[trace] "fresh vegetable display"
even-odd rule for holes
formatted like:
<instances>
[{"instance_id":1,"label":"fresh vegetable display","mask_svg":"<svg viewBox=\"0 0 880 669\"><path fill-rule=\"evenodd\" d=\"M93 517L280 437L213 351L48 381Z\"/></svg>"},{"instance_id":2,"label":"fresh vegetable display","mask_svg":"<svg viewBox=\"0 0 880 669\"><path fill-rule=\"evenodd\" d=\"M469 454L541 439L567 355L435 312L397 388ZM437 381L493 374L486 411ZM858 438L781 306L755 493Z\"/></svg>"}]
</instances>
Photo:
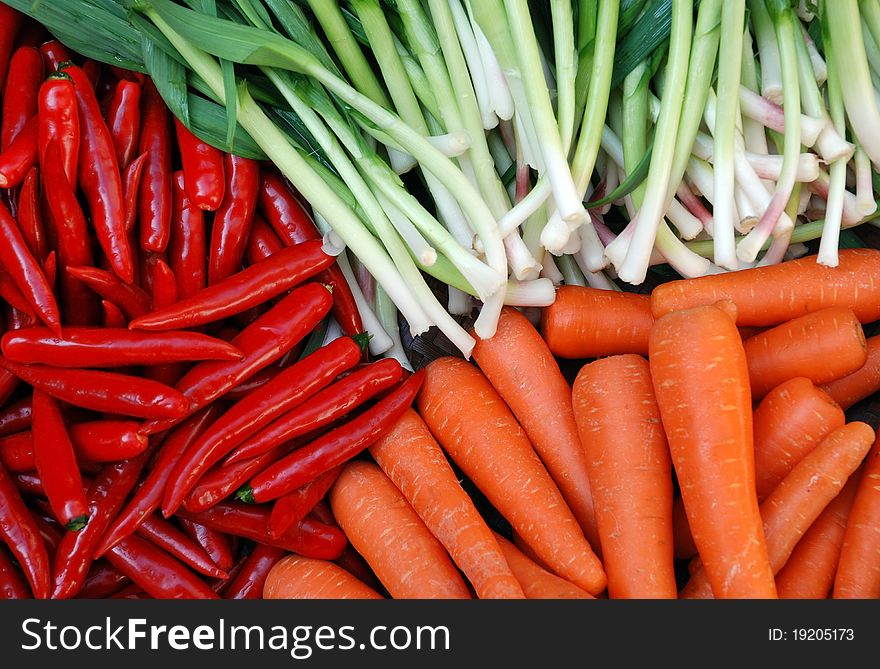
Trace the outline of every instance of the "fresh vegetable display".
<instances>
[{"instance_id":1,"label":"fresh vegetable display","mask_svg":"<svg viewBox=\"0 0 880 669\"><path fill-rule=\"evenodd\" d=\"M55 3L0 0L0 599L475 599L880 598L880 449L875 406L880 397L880 228L880 0L73 0Z\"/></svg>"}]
</instances>

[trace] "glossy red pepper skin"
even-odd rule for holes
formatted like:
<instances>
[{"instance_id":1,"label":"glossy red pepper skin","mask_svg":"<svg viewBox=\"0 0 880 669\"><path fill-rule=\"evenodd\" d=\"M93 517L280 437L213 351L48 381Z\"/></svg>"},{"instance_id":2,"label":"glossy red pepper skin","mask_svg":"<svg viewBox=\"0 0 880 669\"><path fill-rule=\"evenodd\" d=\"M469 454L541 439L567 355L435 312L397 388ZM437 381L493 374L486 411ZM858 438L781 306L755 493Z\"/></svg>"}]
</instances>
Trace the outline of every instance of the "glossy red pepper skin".
<instances>
[{"instance_id":1,"label":"glossy red pepper skin","mask_svg":"<svg viewBox=\"0 0 880 669\"><path fill-rule=\"evenodd\" d=\"M342 471L343 466L340 465L320 475L309 483L277 499L272 507L269 527L271 535L276 537L281 536L291 527L306 517L320 500L326 495Z\"/></svg>"},{"instance_id":2,"label":"glossy red pepper skin","mask_svg":"<svg viewBox=\"0 0 880 669\"><path fill-rule=\"evenodd\" d=\"M113 303L107 300L102 300L101 304L102 310L102 323L105 328L125 328L127 324L127 319L121 310Z\"/></svg>"},{"instance_id":3,"label":"glossy red pepper skin","mask_svg":"<svg viewBox=\"0 0 880 669\"><path fill-rule=\"evenodd\" d=\"M157 514L153 514L144 520L138 528L137 533L178 560L184 565L202 575L214 578L224 578L227 574L215 565L203 547L199 545L175 526Z\"/></svg>"},{"instance_id":4,"label":"glossy red pepper skin","mask_svg":"<svg viewBox=\"0 0 880 669\"><path fill-rule=\"evenodd\" d=\"M47 551L32 517L6 470L0 465L0 537L9 548L24 571L34 597L44 599L49 596L50 582L49 560Z\"/></svg>"},{"instance_id":5,"label":"glossy red pepper skin","mask_svg":"<svg viewBox=\"0 0 880 669\"><path fill-rule=\"evenodd\" d=\"M128 585L130 581L125 575L120 572L106 560L96 560L92 566L82 588L76 598L81 599L102 599L110 596Z\"/></svg>"},{"instance_id":6,"label":"glossy red pepper skin","mask_svg":"<svg viewBox=\"0 0 880 669\"><path fill-rule=\"evenodd\" d=\"M219 404L212 404L191 417L170 432L165 438L160 446L151 469L124 509L119 513L101 539L96 554L100 556L121 539L135 531L143 520L159 508L164 490L171 468L184 451L201 433L212 422L220 415L222 408Z\"/></svg>"},{"instance_id":7,"label":"glossy red pepper skin","mask_svg":"<svg viewBox=\"0 0 880 669\"><path fill-rule=\"evenodd\" d=\"M0 412L0 437L6 436L30 429L31 424L32 408L31 400L28 396L11 405L4 406Z\"/></svg>"},{"instance_id":8,"label":"glossy red pepper skin","mask_svg":"<svg viewBox=\"0 0 880 669\"><path fill-rule=\"evenodd\" d=\"M234 565L234 558L232 546L227 535L219 531L184 518L179 518L180 525L186 533L204 549L218 568L226 572Z\"/></svg>"},{"instance_id":9,"label":"glossy red pepper skin","mask_svg":"<svg viewBox=\"0 0 880 669\"><path fill-rule=\"evenodd\" d=\"M283 549L258 543L247 558L242 567L236 576L223 591L223 599L262 599L263 587L270 570L286 553Z\"/></svg>"},{"instance_id":10,"label":"glossy red pepper skin","mask_svg":"<svg viewBox=\"0 0 880 669\"><path fill-rule=\"evenodd\" d=\"M30 319L35 325L37 320L27 299L23 296L16 283L8 273L0 269L0 297L7 302L9 306ZM0 203L0 207L4 206Z\"/></svg>"},{"instance_id":11,"label":"glossy red pepper skin","mask_svg":"<svg viewBox=\"0 0 880 669\"><path fill-rule=\"evenodd\" d=\"M12 56L8 75L3 90L3 99L2 116L0 116L0 150L7 149L15 137L37 112L37 94L43 79L43 63L39 51L32 47L24 46L18 48Z\"/></svg>"},{"instance_id":12,"label":"glossy red pepper skin","mask_svg":"<svg viewBox=\"0 0 880 669\"><path fill-rule=\"evenodd\" d=\"M113 302L130 319L149 312L150 306L150 296L138 286L124 283L112 272L92 267L71 265L66 268L66 274L83 284L103 298Z\"/></svg>"},{"instance_id":13,"label":"glossy red pepper skin","mask_svg":"<svg viewBox=\"0 0 880 669\"><path fill-rule=\"evenodd\" d=\"M51 140L57 141L64 170L72 189L76 190L81 138L80 118L77 103L75 86L71 78L62 71L49 76L39 89L38 99L39 117L38 139L40 150L40 163L44 165L47 159L46 148Z\"/></svg>"},{"instance_id":14,"label":"glossy red pepper skin","mask_svg":"<svg viewBox=\"0 0 880 669\"><path fill-rule=\"evenodd\" d=\"M345 536L339 529L307 518L292 528L280 538L271 537L268 530L269 510L264 508L232 502L218 504L209 510L198 513L180 512L181 516L221 531L253 540L257 542L278 547L309 557L332 560L339 556L347 543Z\"/></svg>"},{"instance_id":15,"label":"glossy red pepper skin","mask_svg":"<svg viewBox=\"0 0 880 669\"><path fill-rule=\"evenodd\" d=\"M32 255L39 261L45 259L48 253L46 234L44 229L39 201L38 169L33 166L28 172L19 191L17 219L20 231Z\"/></svg>"},{"instance_id":16,"label":"glossy red pepper skin","mask_svg":"<svg viewBox=\"0 0 880 669\"><path fill-rule=\"evenodd\" d=\"M131 365L154 365L193 360L241 360L242 353L229 343L200 333L184 331L160 333L133 332L126 329L94 328L65 328L63 336L56 336L45 328L34 328L7 332L0 341L4 355L12 361L30 364L35 363L61 367L113 367Z\"/></svg>"},{"instance_id":17,"label":"glossy red pepper skin","mask_svg":"<svg viewBox=\"0 0 880 669\"><path fill-rule=\"evenodd\" d=\"M210 361L198 363L175 386L189 400L191 413L221 397L230 389L277 360L307 335L328 312L332 301L329 291L321 284L306 284L292 292L229 342L243 353L244 357L241 361L231 362ZM166 429L177 422L165 421L155 421L142 426L142 432L151 433Z\"/></svg>"},{"instance_id":18,"label":"glossy red pepper skin","mask_svg":"<svg viewBox=\"0 0 880 669\"><path fill-rule=\"evenodd\" d=\"M164 258L157 254L152 254L147 259L144 275L149 277L152 307L154 310L163 308L177 301L177 281L172 270ZM148 378L173 386L178 382L190 366L184 362L149 366L143 371Z\"/></svg>"},{"instance_id":19,"label":"glossy red pepper skin","mask_svg":"<svg viewBox=\"0 0 880 669\"><path fill-rule=\"evenodd\" d=\"M55 333L60 333L61 320L58 306L51 286L43 272L43 269L31 253L16 222L7 208L0 202L0 262L23 296L27 301L33 312Z\"/></svg>"},{"instance_id":20,"label":"glossy red pepper skin","mask_svg":"<svg viewBox=\"0 0 880 669\"><path fill-rule=\"evenodd\" d=\"M282 177L274 172L264 171L261 177L261 183L258 201L260 209L271 227L285 245L293 245L309 240L321 239L321 235L305 210L290 190ZM345 334L352 336L363 332L363 326L357 306L348 284L339 267L333 264L317 279L330 285L334 296L333 315Z\"/></svg>"},{"instance_id":21,"label":"glossy red pepper skin","mask_svg":"<svg viewBox=\"0 0 880 669\"><path fill-rule=\"evenodd\" d=\"M177 290L179 299L184 299L201 291L206 286L206 239L204 211L194 206L184 188L184 172L176 171L172 178L172 199L171 238L167 251L170 266L177 280Z\"/></svg>"},{"instance_id":22,"label":"glossy red pepper skin","mask_svg":"<svg viewBox=\"0 0 880 669\"><path fill-rule=\"evenodd\" d=\"M170 476L163 501L163 509L166 513L175 511L203 474L239 443L285 412L308 401L317 392L328 384L339 374L357 364L361 356L360 346L348 337L338 339L284 370L266 384L228 409L179 459Z\"/></svg>"},{"instance_id":23,"label":"glossy red pepper skin","mask_svg":"<svg viewBox=\"0 0 880 669\"><path fill-rule=\"evenodd\" d=\"M252 479L249 487L243 491L241 496L247 501L263 502L275 499L296 489L315 479L319 475L352 458L370 445L392 426L412 403L424 379L424 370L419 370L402 383L398 388L352 420L347 424L330 431L275 463Z\"/></svg>"},{"instance_id":24,"label":"glossy red pepper skin","mask_svg":"<svg viewBox=\"0 0 880 669\"><path fill-rule=\"evenodd\" d=\"M122 540L107 553L107 558L115 568L130 579L152 597L164 599L214 599L219 598L208 586L182 564L167 553L148 541L136 535L132 535Z\"/></svg>"},{"instance_id":25,"label":"glossy red pepper skin","mask_svg":"<svg viewBox=\"0 0 880 669\"><path fill-rule=\"evenodd\" d=\"M10 62L11 55L25 18L23 14L4 4L0 3L0 87L2 87L5 81Z\"/></svg>"},{"instance_id":26,"label":"glossy red pepper skin","mask_svg":"<svg viewBox=\"0 0 880 669\"><path fill-rule=\"evenodd\" d=\"M240 271L254 217L260 180L260 169L257 161L225 153L225 176L226 182L223 201L214 214L208 256L208 284L212 285Z\"/></svg>"},{"instance_id":27,"label":"glossy red pepper skin","mask_svg":"<svg viewBox=\"0 0 880 669\"><path fill-rule=\"evenodd\" d=\"M182 162L186 193L195 208L207 211L216 211L223 201L225 190L224 161L223 153L197 137L186 128L176 117L174 123L180 157Z\"/></svg>"},{"instance_id":28,"label":"glossy red pepper skin","mask_svg":"<svg viewBox=\"0 0 880 669\"><path fill-rule=\"evenodd\" d=\"M113 142L118 165L123 171L129 165L136 154L138 148L140 121L141 86L138 82L127 79L121 79L116 83L107 113L107 122Z\"/></svg>"},{"instance_id":29,"label":"glossy red pepper skin","mask_svg":"<svg viewBox=\"0 0 880 669\"><path fill-rule=\"evenodd\" d=\"M53 39L42 44L39 48L41 54L43 58L46 69L50 74L60 69L60 66L71 61L71 56L67 49L61 43Z\"/></svg>"},{"instance_id":30,"label":"glossy red pepper skin","mask_svg":"<svg viewBox=\"0 0 880 669\"><path fill-rule=\"evenodd\" d=\"M133 281L133 262L131 250L125 228L125 213L121 174L110 133L102 116L94 89L82 69L74 65L64 67L64 71L73 79L81 122L81 136L78 175L78 182L88 202L96 237L114 272L125 282Z\"/></svg>"},{"instance_id":31,"label":"glossy red pepper skin","mask_svg":"<svg viewBox=\"0 0 880 669\"><path fill-rule=\"evenodd\" d=\"M153 381L111 372L80 369L71 369L34 365L21 365L0 357L0 365L24 381L58 399L80 407L96 411L148 419L159 418L179 418L187 413L189 406L187 399L175 389Z\"/></svg>"},{"instance_id":32,"label":"glossy red pepper skin","mask_svg":"<svg viewBox=\"0 0 880 669\"><path fill-rule=\"evenodd\" d=\"M140 247L146 251L161 253L165 251L170 239L172 200L171 139L170 113L152 81L148 78L142 90L142 119L138 152L147 154L139 195Z\"/></svg>"},{"instance_id":33,"label":"glossy red pepper skin","mask_svg":"<svg viewBox=\"0 0 880 669\"><path fill-rule=\"evenodd\" d=\"M136 244L136 237L135 224L138 214L138 194L148 156L146 153L142 153L129 162L123 173L123 187L125 203L125 227L128 232L133 254Z\"/></svg>"},{"instance_id":34,"label":"glossy red pepper skin","mask_svg":"<svg viewBox=\"0 0 880 669\"><path fill-rule=\"evenodd\" d=\"M190 328L220 320L263 303L314 276L333 262L333 258L322 251L320 242L308 242L286 249L219 282L188 296L180 295L180 299L173 305L135 319L129 326L134 329L159 330Z\"/></svg>"},{"instance_id":35,"label":"glossy red pepper skin","mask_svg":"<svg viewBox=\"0 0 880 669\"><path fill-rule=\"evenodd\" d=\"M255 456L290 440L331 425L367 401L401 382L403 369L397 361L391 358L386 358L364 366L348 375L316 394L309 403L293 409L277 419L240 445L226 460L227 464Z\"/></svg>"},{"instance_id":36,"label":"glossy red pepper skin","mask_svg":"<svg viewBox=\"0 0 880 669\"><path fill-rule=\"evenodd\" d=\"M273 230L258 212L254 217L245 252L245 260L248 265L253 265L280 251L285 247Z\"/></svg>"},{"instance_id":37,"label":"glossy red pepper skin","mask_svg":"<svg viewBox=\"0 0 880 669\"><path fill-rule=\"evenodd\" d=\"M54 514L68 530L79 531L88 522L88 510L80 479L74 448L63 417L56 401L52 398L38 390L33 391L33 423L32 430L35 466Z\"/></svg>"},{"instance_id":38,"label":"glossy red pepper skin","mask_svg":"<svg viewBox=\"0 0 880 669\"><path fill-rule=\"evenodd\" d=\"M247 380L231 389L224 396L224 400L232 402L236 402L242 399L255 390L263 386L277 376L284 369L274 364L273 366L262 369Z\"/></svg>"},{"instance_id":39,"label":"glossy red pepper skin","mask_svg":"<svg viewBox=\"0 0 880 669\"><path fill-rule=\"evenodd\" d=\"M34 116L29 119L8 147L0 153L0 188L9 189L21 184L30 169L37 163L38 153L38 117Z\"/></svg>"},{"instance_id":40,"label":"glossy red pepper skin","mask_svg":"<svg viewBox=\"0 0 880 669\"><path fill-rule=\"evenodd\" d=\"M27 599L31 598L31 592L26 583L9 557L7 556L6 551L0 548L0 600Z\"/></svg>"},{"instance_id":41,"label":"glossy red pepper skin","mask_svg":"<svg viewBox=\"0 0 880 669\"><path fill-rule=\"evenodd\" d=\"M147 448L148 439L138 431L139 423L135 421L113 420L100 420L69 425L69 434L76 459L83 462L113 462L137 456ZM33 471L36 466L34 436L31 431L23 431L0 438L0 463L11 473L20 473Z\"/></svg>"}]
</instances>

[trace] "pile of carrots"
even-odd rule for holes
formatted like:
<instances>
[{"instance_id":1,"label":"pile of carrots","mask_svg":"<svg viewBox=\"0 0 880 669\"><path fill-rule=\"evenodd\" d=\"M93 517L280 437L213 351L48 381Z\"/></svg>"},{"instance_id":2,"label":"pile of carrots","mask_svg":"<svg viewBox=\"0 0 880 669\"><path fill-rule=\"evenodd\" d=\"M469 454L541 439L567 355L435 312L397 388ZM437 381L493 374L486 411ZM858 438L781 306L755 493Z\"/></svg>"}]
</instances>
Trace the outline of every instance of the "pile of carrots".
<instances>
[{"instance_id":1,"label":"pile of carrots","mask_svg":"<svg viewBox=\"0 0 880 669\"><path fill-rule=\"evenodd\" d=\"M844 410L880 389L880 336L865 340L863 325L880 319L880 250L843 250L839 268L822 267L812 257L732 274L669 282L648 296L563 286L536 328L520 311L505 307L496 336L477 343L472 362L446 356L428 364L415 407L369 449L371 457L349 462L329 492L330 507L354 548L366 559L382 586L379 592L330 562L293 556L282 559L269 574L263 595L273 598L490 598L880 598L880 443L870 425L845 418ZM501 535L493 530L459 482L463 473L509 525ZM572 358L583 363L570 387L556 358Z\"/></svg>"}]
</instances>

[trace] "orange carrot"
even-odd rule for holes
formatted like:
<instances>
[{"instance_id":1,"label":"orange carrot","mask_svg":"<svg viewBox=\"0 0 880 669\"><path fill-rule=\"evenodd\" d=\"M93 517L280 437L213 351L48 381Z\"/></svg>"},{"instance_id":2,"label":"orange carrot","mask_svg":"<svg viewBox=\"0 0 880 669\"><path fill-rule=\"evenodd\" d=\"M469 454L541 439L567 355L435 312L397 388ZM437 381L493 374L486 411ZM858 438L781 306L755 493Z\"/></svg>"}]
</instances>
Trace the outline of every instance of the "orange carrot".
<instances>
[{"instance_id":1,"label":"orange carrot","mask_svg":"<svg viewBox=\"0 0 880 669\"><path fill-rule=\"evenodd\" d=\"M844 377L823 385L822 388L845 410L880 390L880 335L866 339L867 357L865 364L854 372Z\"/></svg>"},{"instance_id":2,"label":"orange carrot","mask_svg":"<svg viewBox=\"0 0 880 669\"><path fill-rule=\"evenodd\" d=\"M607 584L602 566L525 434L504 402L486 378L477 368L458 358L443 357L426 366L426 377L417 399L419 410L426 424L447 453L496 508L554 572L593 594L603 591Z\"/></svg>"},{"instance_id":3,"label":"orange carrot","mask_svg":"<svg viewBox=\"0 0 880 669\"><path fill-rule=\"evenodd\" d=\"M866 460L864 467L848 518L835 579L833 591L833 598L850 598L875 599L880 598L880 437L875 442Z\"/></svg>"},{"instance_id":4,"label":"orange carrot","mask_svg":"<svg viewBox=\"0 0 880 669\"><path fill-rule=\"evenodd\" d=\"M851 422L833 432L811 452L802 459L760 506L767 551L774 574L782 568L803 535L827 506L841 491L847 480L858 467L874 441L874 430L865 423ZM699 598L712 596L713 590L703 570L693 576L682 592L683 597Z\"/></svg>"},{"instance_id":5,"label":"orange carrot","mask_svg":"<svg viewBox=\"0 0 880 669\"><path fill-rule=\"evenodd\" d=\"M425 424L414 411L408 410L388 432L369 451L385 473L403 494L433 535L443 544L454 561L473 585L479 598L494 599L525 598L523 591L497 546L491 531L460 485L454 472Z\"/></svg>"},{"instance_id":6,"label":"orange carrot","mask_svg":"<svg viewBox=\"0 0 880 669\"><path fill-rule=\"evenodd\" d=\"M333 514L354 548L362 555L394 599L459 599L470 598L470 592L441 544L433 536L400 492L377 465L363 461L352 461L343 470L330 492L330 502Z\"/></svg>"},{"instance_id":7,"label":"orange carrot","mask_svg":"<svg viewBox=\"0 0 880 669\"><path fill-rule=\"evenodd\" d=\"M725 299L733 300L738 306L737 325L773 326L823 308L835 306L852 308L861 323L870 323L880 318L880 251L872 249L844 249L839 254L839 266L832 268L818 264L815 256L808 256L778 264L732 272L664 283L653 290L651 297L651 308L655 319L672 311L687 309L695 306L710 305Z\"/></svg>"},{"instance_id":8,"label":"orange carrot","mask_svg":"<svg viewBox=\"0 0 880 669\"><path fill-rule=\"evenodd\" d=\"M867 358L866 345L862 327L852 310L840 307L830 307L796 318L748 339L743 344L747 358L753 399L758 400L777 385L795 377L805 377L817 384L825 383L842 378L863 366Z\"/></svg>"},{"instance_id":9,"label":"orange carrot","mask_svg":"<svg viewBox=\"0 0 880 669\"><path fill-rule=\"evenodd\" d=\"M594 599L593 595L564 579L546 570L532 560L512 543L502 536L495 532L495 537L499 546L511 569L529 599Z\"/></svg>"},{"instance_id":10,"label":"orange carrot","mask_svg":"<svg viewBox=\"0 0 880 669\"><path fill-rule=\"evenodd\" d=\"M612 291L576 286L562 286L557 290L555 302L542 310L541 323L541 332L553 354L562 358L587 358L626 353L646 354L648 349L648 338L653 322L650 297L633 293Z\"/></svg>"},{"instance_id":11,"label":"orange carrot","mask_svg":"<svg viewBox=\"0 0 880 669\"><path fill-rule=\"evenodd\" d=\"M677 590L673 564L672 504L673 490L670 456L652 385L648 362L642 356L627 354L600 359L582 367L573 385L573 400L578 429L587 456L607 579L610 598L677 598Z\"/></svg>"},{"instance_id":12,"label":"orange carrot","mask_svg":"<svg viewBox=\"0 0 880 669\"><path fill-rule=\"evenodd\" d=\"M754 411L754 428L756 487L759 502L769 495L799 461L833 431L843 426L845 422L844 412L826 393L815 386L808 378L796 377L779 385L768 393Z\"/></svg>"},{"instance_id":13,"label":"orange carrot","mask_svg":"<svg viewBox=\"0 0 880 669\"><path fill-rule=\"evenodd\" d=\"M824 599L828 597L833 585L848 517L859 481L858 475L854 474L848 480L840 494L827 506L802 537L789 558L776 576L777 590L780 598L795 599Z\"/></svg>"},{"instance_id":14,"label":"orange carrot","mask_svg":"<svg viewBox=\"0 0 880 669\"><path fill-rule=\"evenodd\" d=\"M266 579L263 590L263 599L383 599L383 597L360 581L345 570L331 562L292 554L283 558L272 567Z\"/></svg>"},{"instance_id":15,"label":"orange carrot","mask_svg":"<svg viewBox=\"0 0 880 669\"><path fill-rule=\"evenodd\" d=\"M525 432L595 551L600 549L586 456L580 442L572 406L571 388L563 376L555 359L538 332L522 314L513 308L505 307L501 313L496 334L490 339L478 340L473 350L474 360L509 407Z\"/></svg>"},{"instance_id":16,"label":"orange carrot","mask_svg":"<svg viewBox=\"0 0 880 669\"><path fill-rule=\"evenodd\" d=\"M738 331L731 317L714 305L669 313L656 321L650 336L650 371L691 531L713 589L719 598L775 598L775 586L763 534L755 487L751 400L745 354Z\"/></svg>"}]
</instances>

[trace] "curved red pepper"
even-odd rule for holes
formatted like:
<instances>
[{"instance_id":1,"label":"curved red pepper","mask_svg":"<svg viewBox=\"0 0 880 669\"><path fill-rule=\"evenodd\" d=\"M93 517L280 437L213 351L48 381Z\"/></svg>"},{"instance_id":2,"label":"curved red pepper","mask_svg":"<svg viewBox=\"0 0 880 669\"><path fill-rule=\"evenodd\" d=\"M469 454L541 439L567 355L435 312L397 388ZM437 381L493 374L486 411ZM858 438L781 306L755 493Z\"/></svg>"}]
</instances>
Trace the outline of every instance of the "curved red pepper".
<instances>
[{"instance_id":1,"label":"curved red pepper","mask_svg":"<svg viewBox=\"0 0 880 669\"><path fill-rule=\"evenodd\" d=\"M132 239L137 218L138 212L138 195L148 154L142 153L128 163L123 174L123 187L125 203L125 227L129 234L132 247L132 251L134 254L136 243Z\"/></svg>"},{"instance_id":2,"label":"curved red pepper","mask_svg":"<svg viewBox=\"0 0 880 669\"><path fill-rule=\"evenodd\" d=\"M125 282L133 281L133 262L131 250L125 228L125 213L121 174L117 161L110 132L102 116L95 92L84 71L77 66L69 65L62 70L73 79L81 122L81 135L78 180L88 202L93 226L99 243L115 273Z\"/></svg>"},{"instance_id":3,"label":"curved red pepper","mask_svg":"<svg viewBox=\"0 0 880 669\"><path fill-rule=\"evenodd\" d=\"M102 322L104 327L109 328L122 328L126 327L127 319L120 309L113 303L107 300L102 300L101 306L102 306L103 315Z\"/></svg>"},{"instance_id":4,"label":"curved red pepper","mask_svg":"<svg viewBox=\"0 0 880 669\"><path fill-rule=\"evenodd\" d=\"M254 217L260 180L259 162L231 154L225 154L225 175L226 181L224 199L214 215L209 250L208 273L208 284L212 285L232 275L240 270Z\"/></svg>"},{"instance_id":5,"label":"curved red pepper","mask_svg":"<svg viewBox=\"0 0 880 669\"><path fill-rule=\"evenodd\" d=\"M0 600L25 599L31 598L31 592L15 566L7 555L5 550L0 549Z\"/></svg>"},{"instance_id":6,"label":"curved red pepper","mask_svg":"<svg viewBox=\"0 0 880 669\"><path fill-rule=\"evenodd\" d=\"M263 171L258 201L260 209L268 222L281 240L288 245L296 244L309 240L320 239L321 235L303 207L294 196L281 176L274 172ZM320 281L330 284L334 297L333 314L345 334L352 336L363 332L363 326L357 306L349 286L338 265L334 264L318 277Z\"/></svg>"},{"instance_id":7,"label":"curved red pepper","mask_svg":"<svg viewBox=\"0 0 880 669\"><path fill-rule=\"evenodd\" d=\"M20 231L32 255L39 261L45 259L48 253L46 235L42 220L42 215L39 203L38 172L36 167L32 167L28 172L19 191L17 219Z\"/></svg>"},{"instance_id":8,"label":"curved red pepper","mask_svg":"<svg viewBox=\"0 0 880 669\"><path fill-rule=\"evenodd\" d=\"M216 566L228 574L228 570L234 565L233 548L228 536L224 533L184 518L178 518L180 524L184 531L206 551Z\"/></svg>"},{"instance_id":9,"label":"curved red pepper","mask_svg":"<svg viewBox=\"0 0 880 669\"><path fill-rule=\"evenodd\" d=\"M222 594L224 599L262 599L263 586L271 569L286 553L284 549L259 543L254 548L233 580L227 585Z\"/></svg>"},{"instance_id":10,"label":"curved red pepper","mask_svg":"<svg viewBox=\"0 0 880 669\"><path fill-rule=\"evenodd\" d=\"M320 242L306 242L299 245L287 248L259 263L252 265L220 282L207 287L189 296L182 296L175 304L134 319L128 326L133 329L162 330L190 328L223 319L268 301L313 276L333 262L333 258L322 251Z\"/></svg>"},{"instance_id":11,"label":"curved red pepper","mask_svg":"<svg viewBox=\"0 0 880 669\"><path fill-rule=\"evenodd\" d=\"M9 189L21 184L29 170L36 164L38 156L38 116L33 116L27 122L8 147L0 153L0 188Z\"/></svg>"},{"instance_id":12,"label":"curved red pepper","mask_svg":"<svg viewBox=\"0 0 880 669\"><path fill-rule=\"evenodd\" d=\"M140 246L146 251L161 253L165 251L170 239L170 233L172 202L172 186L170 113L151 79L147 78L142 93L142 120L138 152L147 154L139 195Z\"/></svg>"},{"instance_id":13,"label":"curved red pepper","mask_svg":"<svg viewBox=\"0 0 880 669\"><path fill-rule=\"evenodd\" d=\"M140 111L141 85L135 81L127 79L120 79L116 85L107 112L107 124L112 138L118 165L123 170L130 164L138 147L140 122Z\"/></svg>"},{"instance_id":14,"label":"curved red pepper","mask_svg":"<svg viewBox=\"0 0 880 669\"><path fill-rule=\"evenodd\" d=\"M173 469L168 481L162 507L166 514L173 513L203 474L239 443L285 412L304 403L339 374L357 364L361 355L360 347L349 337L338 339L284 370L269 382L232 406L184 453Z\"/></svg>"},{"instance_id":15,"label":"curved red pepper","mask_svg":"<svg viewBox=\"0 0 880 669\"><path fill-rule=\"evenodd\" d=\"M96 560L92 566L82 588L76 598L83 599L103 599L117 592L131 581L106 560Z\"/></svg>"},{"instance_id":16,"label":"curved red pepper","mask_svg":"<svg viewBox=\"0 0 880 669\"><path fill-rule=\"evenodd\" d=\"M38 322L29 303L24 297L13 280L8 273L0 269L0 296L10 307L14 309L22 315L30 318L34 325ZM9 325L12 330L12 322ZM0 207L4 206L0 203Z\"/></svg>"},{"instance_id":17,"label":"curved red pepper","mask_svg":"<svg viewBox=\"0 0 880 669\"><path fill-rule=\"evenodd\" d=\"M103 298L113 302L130 319L149 312L150 304L150 298L148 294L137 286L123 282L114 274L108 271L88 266L67 266L66 274L85 285Z\"/></svg>"},{"instance_id":18,"label":"curved red pepper","mask_svg":"<svg viewBox=\"0 0 880 669\"><path fill-rule=\"evenodd\" d=\"M11 55L25 18L24 15L7 5L0 3L0 88L4 84L8 69Z\"/></svg>"},{"instance_id":19,"label":"curved red pepper","mask_svg":"<svg viewBox=\"0 0 880 669\"><path fill-rule=\"evenodd\" d=\"M223 153L194 135L175 117L174 122L180 156L182 162L186 193L193 206L201 210L214 211L219 208L223 200L225 188L224 165Z\"/></svg>"},{"instance_id":20,"label":"curved red pepper","mask_svg":"<svg viewBox=\"0 0 880 669\"><path fill-rule=\"evenodd\" d=\"M34 365L21 365L0 357L0 365L24 381L56 398L74 405L100 412L112 413L149 419L156 418L179 418L188 413L190 403L178 390L150 380L111 372L80 369L71 369Z\"/></svg>"},{"instance_id":21,"label":"curved red pepper","mask_svg":"<svg viewBox=\"0 0 880 669\"><path fill-rule=\"evenodd\" d=\"M70 76L61 71L51 75L41 86L38 93L40 163L45 164L47 159L46 150L51 140L57 141L65 174L72 188L76 191L81 132L75 86Z\"/></svg>"},{"instance_id":22,"label":"curved red pepper","mask_svg":"<svg viewBox=\"0 0 880 669\"><path fill-rule=\"evenodd\" d=\"M177 302L177 281L172 270L166 261L159 254L152 254L147 258L145 274L149 278L152 306L153 310L162 308ZM182 362L169 364L151 366L145 369L145 375L154 380L171 385L175 385L187 370L189 366Z\"/></svg>"},{"instance_id":23,"label":"curved red pepper","mask_svg":"<svg viewBox=\"0 0 880 669\"><path fill-rule=\"evenodd\" d=\"M34 390L32 429L35 465L55 517L70 531L79 531L88 522L88 513L87 504L79 477L79 472L73 446L63 417L56 401L52 398L38 390Z\"/></svg>"},{"instance_id":24,"label":"curved red pepper","mask_svg":"<svg viewBox=\"0 0 880 669\"><path fill-rule=\"evenodd\" d=\"M40 600L49 597L50 581L49 560L47 551L32 517L5 469L0 465L0 537L6 544L24 570L34 596Z\"/></svg>"},{"instance_id":25,"label":"curved red pepper","mask_svg":"<svg viewBox=\"0 0 880 669\"><path fill-rule=\"evenodd\" d=\"M305 485L277 499L272 507L269 528L272 535L276 537L283 535L288 529L306 517L314 507L328 493L344 467L340 465L324 473Z\"/></svg>"},{"instance_id":26,"label":"curved red pepper","mask_svg":"<svg viewBox=\"0 0 880 669\"><path fill-rule=\"evenodd\" d=\"M172 200L171 237L168 249L169 264L177 280L177 290L179 299L184 299L197 293L206 286L206 240L204 211L194 206L184 188L184 174L178 170L172 177Z\"/></svg>"},{"instance_id":27,"label":"curved red pepper","mask_svg":"<svg viewBox=\"0 0 880 669\"><path fill-rule=\"evenodd\" d=\"M285 247L278 237L262 216L255 214L247 244L245 254L245 260L248 265L253 265L280 251Z\"/></svg>"},{"instance_id":28,"label":"curved red pepper","mask_svg":"<svg viewBox=\"0 0 880 669\"><path fill-rule=\"evenodd\" d=\"M216 578L226 578L226 572L217 567L203 547L195 542L174 525L157 514L152 514L143 521L138 528L137 533L188 567L205 576Z\"/></svg>"},{"instance_id":29,"label":"curved red pepper","mask_svg":"<svg viewBox=\"0 0 880 669\"><path fill-rule=\"evenodd\" d=\"M4 407L0 412L0 437L6 436L30 429L31 424L32 406L30 398L25 398L13 404Z\"/></svg>"},{"instance_id":30,"label":"curved red pepper","mask_svg":"<svg viewBox=\"0 0 880 669\"><path fill-rule=\"evenodd\" d=\"M67 49L59 42L53 39L42 44L39 49L44 61L47 71L51 73L56 71L64 64L71 61L71 56Z\"/></svg>"},{"instance_id":31,"label":"curved red pepper","mask_svg":"<svg viewBox=\"0 0 880 669\"><path fill-rule=\"evenodd\" d=\"M0 118L0 149L4 150L8 148L15 137L37 112L37 93L43 78L43 63L39 51L32 47L24 46L18 48L12 56L8 75L3 90L3 106Z\"/></svg>"}]
</instances>

